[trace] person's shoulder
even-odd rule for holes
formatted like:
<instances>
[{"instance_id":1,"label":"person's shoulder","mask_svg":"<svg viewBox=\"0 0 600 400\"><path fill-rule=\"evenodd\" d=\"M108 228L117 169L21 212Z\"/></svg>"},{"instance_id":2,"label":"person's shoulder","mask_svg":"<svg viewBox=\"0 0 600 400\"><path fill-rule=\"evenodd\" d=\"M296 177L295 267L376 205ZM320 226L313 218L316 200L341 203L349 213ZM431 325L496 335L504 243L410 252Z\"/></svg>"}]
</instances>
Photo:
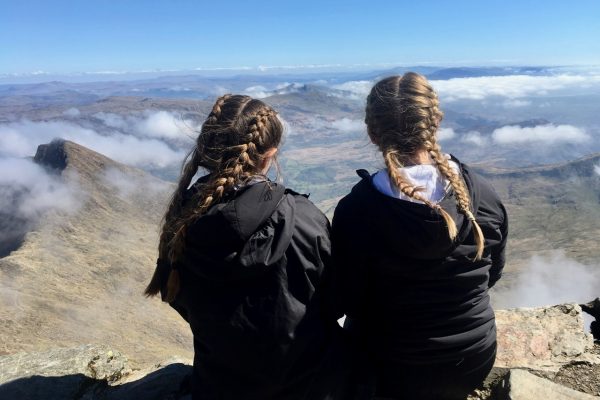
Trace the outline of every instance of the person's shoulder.
<instances>
[{"instance_id":1,"label":"person's shoulder","mask_svg":"<svg viewBox=\"0 0 600 400\"><path fill-rule=\"evenodd\" d=\"M309 194L300 193L290 188L285 188L285 196L293 198L294 210L294 216L297 221L313 222L325 228L329 226L329 221L325 214L309 199Z\"/></svg>"},{"instance_id":2,"label":"person's shoulder","mask_svg":"<svg viewBox=\"0 0 600 400\"><path fill-rule=\"evenodd\" d=\"M363 207L366 200L371 197L374 189L372 181L372 175L367 170L359 169L356 172L360 179L352 188L349 193L342 197L339 200L335 210L335 214L350 212L354 209Z\"/></svg>"}]
</instances>

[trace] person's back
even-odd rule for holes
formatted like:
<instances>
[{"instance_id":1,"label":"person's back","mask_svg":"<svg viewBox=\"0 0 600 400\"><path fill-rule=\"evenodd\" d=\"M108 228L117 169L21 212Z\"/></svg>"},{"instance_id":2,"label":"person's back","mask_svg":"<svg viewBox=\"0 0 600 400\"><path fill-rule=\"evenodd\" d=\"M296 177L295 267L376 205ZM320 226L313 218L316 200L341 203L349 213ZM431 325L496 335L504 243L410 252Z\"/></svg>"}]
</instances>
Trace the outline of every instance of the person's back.
<instances>
[{"instance_id":1,"label":"person's back","mask_svg":"<svg viewBox=\"0 0 600 400\"><path fill-rule=\"evenodd\" d=\"M435 133L441 117L435 95L424 79L414 73L381 81L374 88L367 103L367 127L372 141L382 150L387 168L371 176L365 171L360 172L362 179L337 206L333 222L333 253L341 295L341 310L347 314L347 329L353 338L355 351L362 357L363 374L375 373L377 395L397 398L462 398L485 377L495 359L495 324L487 290L499 278L504 262L504 248L507 232L507 218L500 200L486 181L455 159L449 160L436 143Z\"/></svg>"},{"instance_id":2,"label":"person's back","mask_svg":"<svg viewBox=\"0 0 600 400\"><path fill-rule=\"evenodd\" d=\"M165 298L189 323L193 332L195 353L192 389L193 399L330 399L340 383L341 369L333 366L338 329L331 308L330 292L327 285L330 248L328 219L307 199L263 177L280 140L282 127L272 110L262 102L243 96L225 96L218 100L199 137L197 148L186 170L193 173L200 165L210 172L187 189L192 176L185 173L179 186L181 195L173 198L180 205L178 215L167 215L162 241L164 248L149 293L156 293L159 288Z\"/></svg>"}]
</instances>

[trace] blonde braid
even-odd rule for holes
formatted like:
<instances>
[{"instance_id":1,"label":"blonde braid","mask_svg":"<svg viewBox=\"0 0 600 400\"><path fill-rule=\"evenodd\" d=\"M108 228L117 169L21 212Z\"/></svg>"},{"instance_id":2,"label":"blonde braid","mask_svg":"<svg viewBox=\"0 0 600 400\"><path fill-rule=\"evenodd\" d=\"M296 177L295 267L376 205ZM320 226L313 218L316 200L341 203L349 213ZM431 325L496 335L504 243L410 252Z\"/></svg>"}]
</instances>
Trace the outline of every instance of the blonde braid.
<instances>
[{"instance_id":1,"label":"blonde braid","mask_svg":"<svg viewBox=\"0 0 600 400\"><path fill-rule=\"evenodd\" d=\"M482 258L484 247L484 235L472 211L470 195L464 181L451 167L446 157L442 152L441 147L437 142L436 133L444 113L439 108L439 100L437 95L431 86L427 85L424 93L429 100L429 106L426 108L428 112L428 127L422 131L422 137L424 146L428 153L435 163L440 174L448 180L454 191L460 212L464 214L471 223L474 229L474 235L477 247L475 261Z\"/></svg>"},{"instance_id":2,"label":"blonde braid","mask_svg":"<svg viewBox=\"0 0 600 400\"><path fill-rule=\"evenodd\" d=\"M478 260L482 258L484 247L484 235L472 212L470 195L464 181L450 166L448 160L442 152L440 147L435 138L435 135L431 135L429 139L425 141L425 146L429 154L434 161L440 173L448 180L454 191L458 207L461 213L463 213L471 223L474 229L474 233L477 249L475 259Z\"/></svg>"},{"instance_id":3,"label":"blonde braid","mask_svg":"<svg viewBox=\"0 0 600 400\"><path fill-rule=\"evenodd\" d=\"M450 239L454 240L457 235L457 228L455 223L451 216L438 204L436 204L428 200L419 193L422 189L407 182L399 171L402 166L395 151L391 150L386 150L384 153L384 158L388 172L392 181L400 191L409 197L422 202L440 214L446 222Z\"/></svg>"}]
</instances>

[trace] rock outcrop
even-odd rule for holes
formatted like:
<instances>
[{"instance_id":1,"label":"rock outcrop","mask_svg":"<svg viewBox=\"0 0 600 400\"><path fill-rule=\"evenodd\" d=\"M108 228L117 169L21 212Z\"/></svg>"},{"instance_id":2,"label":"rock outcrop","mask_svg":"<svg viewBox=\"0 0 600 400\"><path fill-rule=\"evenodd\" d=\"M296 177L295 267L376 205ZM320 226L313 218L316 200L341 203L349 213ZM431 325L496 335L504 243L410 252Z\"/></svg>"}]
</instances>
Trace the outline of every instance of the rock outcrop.
<instances>
[{"instance_id":1,"label":"rock outcrop","mask_svg":"<svg viewBox=\"0 0 600 400\"><path fill-rule=\"evenodd\" d=\"M499 348L496 366L482 387L471 396L470 400L532 400L593 399L600 395L600 347L594 344L590 334L584 332L580 307L574 303L551 307L497 311ZM121 399L174 400L184 395L186 378L191 372L191 360L173 359L158 364L141 367L132 366L121 352L107 346L86 345L72 348L55 349L36 353L18 353L0 357L0 398L5 399L60 400L83 399Z\"/></svg>"}]
</instances>

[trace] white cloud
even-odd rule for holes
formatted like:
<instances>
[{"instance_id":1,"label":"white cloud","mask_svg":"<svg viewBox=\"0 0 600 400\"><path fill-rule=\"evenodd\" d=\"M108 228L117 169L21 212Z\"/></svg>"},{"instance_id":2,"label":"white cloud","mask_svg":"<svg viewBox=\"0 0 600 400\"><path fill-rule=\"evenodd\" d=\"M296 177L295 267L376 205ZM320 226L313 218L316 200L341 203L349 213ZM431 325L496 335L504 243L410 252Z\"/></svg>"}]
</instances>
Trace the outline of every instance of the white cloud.
<instances>
[{"instance_id":1,"label":"white cloud","mask_svg":"<svg viewBox=\"0 0 600 400\"><path fill-rule=\"evenodd\" d=\"M523 143L528 143L535 142L543 144L568 143L582 143L590 140L590 137L583 129L569 125L557 125L549 124L547 125L541 125L533 127L507 126L494 130L492 137L495 142L500 144Z\"/></svg>"},{"instance_id":2,"label":"white cloud","mask_svg":"<svg viewBox=\"0 0 600 400\"><path fill-rule=\"evenodd\" d=\"M28 159L8 157L0 159L0 187L4 188L0 193L0 208L5 212L10 209L18 216L30 219L50 209L56 209L66 212L73 212L78 209L78 202L76 190L72 187L65 184L59 177L48 173L41 167ZM19 201L14 200L19 197Z\"/></svg>"},{"instance_id":3,"label":"white cloud","mask_svg":"<svg viewBox=\"0 0 600 400\"><path fill-rule=\"evenodd\" d=\"M343 119L336 120L331 123L332 128L344 132L351 132L364 131L366 128L365 123L361 120L356 119L342 118Z\"/></svg>"},{"instance_id":4,"label":"white cloud","mask_svg":"<svg viewBox=\"0 0 600 400\"><path fill-rule=\"evenodd\" d=\"M529 261L527 266L513 287L503 290L499 289L494 295L494 302L496 306L501 308L518 307L532 307L558 304L566 302L576 302L580 303L587 302L598 296L597 290L600 286L600 265L586 265L569 258L561 251L555 251L545 256L535 255Z\"/></svg>"},{"instance_id":5,"label":"white cloud","mask_svg":"<svg viewBox=\"0 0 600 400\"><path fill-rule=\"evenodd\" d=\"M201 128L197 124L190 120L184 120L171 113L164 111L160 111L156 112L147 112L145 118L135 121L134 119L134 131L138 133L141 136L170 139L178 139L187 136L195 130Z\"/></svg>"},{"instance_id":6,"label":"white cloud","mask_svg":"<svg viewBox=\"0 0 600 400\"><path fill-rule=\"evenodd\" d=\"M101 177L104 181L104 183L116 189L120 197L129 200L133 200L136 195L150 197L163 194L172 191L170 184L145 174L141 174L137 176L122 171L116 168L107 168Z\"/></svg>"},{"instance_id":7,"label":"white cloud","mask_svg":"<svg viewBox=\"0 0 600 400\"><path fill-rule=\"evenodd\" d=\"M63 114L64 115L68 117L76 117L80 115L80 113L79 109L75 108L69 108L69 109L64 111Z\"/></svg>"},{"instance_id":8,"label":"white cloud","mask_svg":"<svg viewBox=\"0 0 600 400\"><path fill-rule=\"evenodd\" d=\"M369 94L374 83L371 81L362 80L364 81L350 81L340 84L331 86L335 89L347 91L351 92L361 98L365 98Z\"/></svg>"},{"instance_id":9,"label":"white cloud","mask_svg":"<svg viewBox=\"0 0 600 400\"><path fill-rule=\"evenodd\" d=\"M299 83L295 83L283 82L270 89L264 86L260 85L252 86L247 88L243 90L243 94L259 99L267 97L278 94L283 95L281 94L295 93L305 85Z\"/></svg>"},{"instance_id":10,"label":"white cloud","mask_svg":"<svg viewBox=\"0 0 600 400\"><path fill-rule=\"evenodd\" d=\"M270 91L265 87L260 85L255 85L257 86L252 86L247 88L243 90L243 94L259 99L267 97L271 95Z\"/></svg>"},{"instance_id":11,"label":"white cloud","mask_svg":"<svg viewBox=\"0 0 600 400\"><path fill-rule=\"evenodd\" d=\"M34 155L38 145L49 142L56 138L61 138L73 141L105 155L110 158L123 163L140 167L147 166L165 167L172 164L181 162L185 154L182 150L174 149L163 141L155 138L142 138L113 131L102 135L93 130L68 122L35 122L26 120L14 123L0 125L0 155L19 157L24 157Z\"/></svg>"},{"instance_id":12,"label":"white cloud","mask_svg":"<svg viewBox=\"0 0 600 400\"><path fill-rule=\"evenodd\" d=\"M441 141L448 140L454 138L456 134L452 128L442 128L437 131L437 139Z\"/></svg>"},{"instance_id":13,"label":"white cloud","mask_svg":"<svg viewBox=\"0 0 600 400\"><path fill-rule=\"evenodd\" d=\"M470 78L457 78L446 80L432 80L431 83L443 99L447 101L462 99L480 100L490 96L501 96L513 99L533 95L544 95L551 91L572 88L586 88L595 85L600 85L600 75L592 75L586 76L561 74L563 75L545 76L511 75L507 76L493 76Z\"/></svg>"},{"instance_id":14,"label":"white cloud","mask_svg":"<svg viewBox=\"0 0 600 400\"><path fill-rule=\"evenodd\" d=\"M480 134L482 133L475 131L471 131L466 133L461 137L461 141L470 144L472 144L479 147L483 146L487 144L487 141L485 137Z\"/></svg>"},{"instance_id":15,"label":"white cloud","mask_svg":"<svg viewBox=\"0 0 600 400\"><path fill-rule=\"evenodd\" d=\"M595 165L594 168L594 172L598 175L600 175L600 165Z\"/></svg>"},{"instance_id":16,"label":"white cloud","mask_svg":"<svg viewBox=\"0 0 600 400\"><path fill-rule=\"evenodd\" d=\"M508 99L502 103L503 107L508 108L514 108L525 107L531 105L531 102L526 100L512 99Z\"/></svg>"},{"instance_id":17,"label":"white cloud","mask_svg":"<svg viewBox=\"0 0 600 400\"><path fill-rule=\"evenodd\" d=\"M146 111L140 114L123 116L118 114L100 112L93 115L98 118L108 127L117 129L126 134L134 134L141 137L147 137L172 140L187 139L192 136L196 136L195 130L200 129L200 124L188 119L185 119L170 112L164 111Z\"/></svg>"}]
</instances>

